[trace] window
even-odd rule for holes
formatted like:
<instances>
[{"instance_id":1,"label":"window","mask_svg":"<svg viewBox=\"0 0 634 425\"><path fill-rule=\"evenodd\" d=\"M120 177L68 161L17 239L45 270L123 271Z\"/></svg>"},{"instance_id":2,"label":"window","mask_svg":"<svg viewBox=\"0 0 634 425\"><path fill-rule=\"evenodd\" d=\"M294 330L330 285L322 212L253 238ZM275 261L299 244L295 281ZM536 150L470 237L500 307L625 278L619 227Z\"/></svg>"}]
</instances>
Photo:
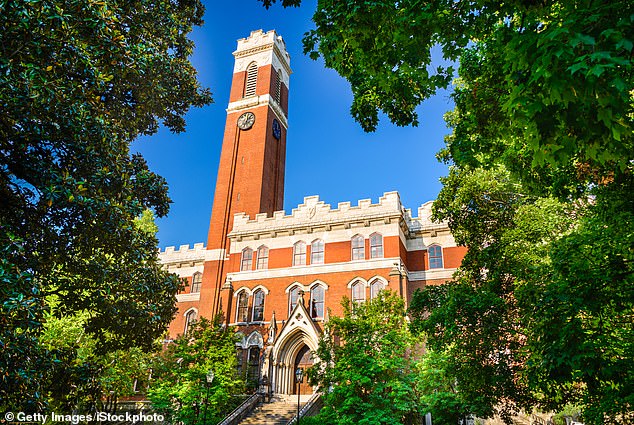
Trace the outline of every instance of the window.
<instances>
[{"instance_id":1,"label":"window","mask_svg":"<svg viewBox=\"0 0 634 425\"><path fill-rule=\"evenodd\" d=\"M365 242L364 237L360 235L357 235L352 238L352 260L360 260L365 259Z\"/></svg>"},{"instance_id":2,"label":"window","mask_svg":"<svg viewBox=\"0 0 634 425\"><path fill-rule=\"evenodd\" d=\"M267 269L268 267L268 263L269 251L268 247L264 246L260 246L257 251L257 261L256 268L259 270Z\"/></svg>"},{"instance_id":3,"label":"window","mask_svg":"<svg viewBox=\"0 0 634 425\"><path fill-rule=\"evenodd\" d=\"M244 367L244 349L238 346L236 354L237 360L237 365L236 365L238 373L239 376L243 376L245 368Z\"/></svg>"},{"instance_id":4,"label":"window","mask_svg":"<svg viewBox=\"0 0 634 425\"><path fill-rule=\"evenodd\" d=\"M299 291L301 290L299 286L295 286L289 293L289 314L291 313L295 306L298 300L299 296Z\"/></svg>"},{"instance_id":5,"label":"window","mask_svg":"<svg viewBox=\"0 0 634 425\"><path fill-rule=\"evenodd\" d=\"M265 293L261 290L257 290L253 296L253 310L252 321L263 321L264 301L265 297Z\"/></svg>"},{"instance_id":6,"label":"window","mask_svg":"<svg viewBox=\"0 0 634 425\"><path fill-rule=\"evenodd\" d=\"M236 322L248 322L248 295L246 291L242 291L238 296L236 303L237 303L237 311Z\"/></svg>"},{"instance_id":7,"label":"window","mask_svg":"<svg viewBox=\"0 0 634 425\"><path fill-rule=\"evenodd\" d=\"M311 264L324 264L324 242L318 239L312 242L311 247Z\"/></svg>"},{"instance_id":8,"label":"window","mask_svg":"<svg viewBox=\"0 0 634 425\"><path fill-rule=\"evenodd\" d=\"M260 348L257 346L251 346L248 350L248 358L247 385L251 388L256 388L258 384L259 378L259 374L260 366L259 368Z\"/></svg>"},{"instance_id":9,"label":"window","mask_svg":"<svg viewBox=\"0 0 634 425\"><path fill-rule=\"evenodd\" d=\"M370 258L383 258L383 239L381 234L377 233L373 233L370 237Z\"/></svg>"},{"instance_id":10,"label":"window","mask_svg":"<svg viewBox=\"0 0 634 425\"><path fill-rule=\"evenodd\" d=\"M242 252L241 265L240 271L247 271L252 270L252 268L253 250L249 248L245 248Z\"/></svg>"},{"instance_id":11,"label":"window","mask_svg":"<svg viewBox=\"0 0 634 425\"><path fill-rule=\"evenodd\" d=\"M192 276L192 282L191 286L190 293L199 293L202 281L202 273L198 272Z\"/></svg>"},{"instance_id":12,"label":"window","mask_svg":"<svg viewBox=\"0 0 634 425\"><path fill-rule=\"evenodd\" d=\"M377 279L370 284L370 298L372 299L376 298L379 292L385 288L385 287L384 283Z\"/></svg>"},{"instance_id":13,"label":"window","mask_svg":"<svg viewBox=\"0 0 634 425\"><path fill-rule=\"evenodd\" d=\"M310 308L310 314L312 318L324 318L324 289L321 285L316 285L311 289Z\"/></svg>"},{"instance_id":14,"label":"window","mask_svg":"<svg viewBox=\"0 0 634 425\"><path fill-rule=\"evenodd\" d=\"M197 318L197 311L192 309L186 313L185 318L184 334L187 334L190 329L191 325L193 325L195 322Z\"/></svg>"},{"instance_id":15,"label":"window","mask_svg":"<svg viewBox=\"0 0 634 425\"><path fill-rule=\"evenodd\" d=\"M253 62L248 65L246 73L246 79L245 84L244 97L254 96L256 93L257 80L258 68L257 63Z\"/></svg>"},{"instance_id":16,"label":"window","mask_svg":"<svg viewBox=\"0 0 634 425\"><path fill-rule=\"evenodd\" d=\"M294 244L293 253L293 264L294 266L301 265L305 265L306 263L306 244L302 241L300 241Z\"/></svg>"},{"instance_id":17,"label":"window","mask_svg":"<svg viewBox=\"0 0 634 425\"><path fill-rule=\"evenodd\" d=\"M442 249L439 245L433 245L428 247L429 259L429 269L443 268L443 264Z\"/></svg>"},{"instance_id":18,"label":"window","mask_svg":"<svg viewBox=\"0 0 634 425\"><path fill-rule=\"evenodd\" d=\"M362 282L358 281L357 281L351 286L352 292L352 298L353 302L358 303L364 302L365 300L365 286Z\"/></svg>"}]
</instances>

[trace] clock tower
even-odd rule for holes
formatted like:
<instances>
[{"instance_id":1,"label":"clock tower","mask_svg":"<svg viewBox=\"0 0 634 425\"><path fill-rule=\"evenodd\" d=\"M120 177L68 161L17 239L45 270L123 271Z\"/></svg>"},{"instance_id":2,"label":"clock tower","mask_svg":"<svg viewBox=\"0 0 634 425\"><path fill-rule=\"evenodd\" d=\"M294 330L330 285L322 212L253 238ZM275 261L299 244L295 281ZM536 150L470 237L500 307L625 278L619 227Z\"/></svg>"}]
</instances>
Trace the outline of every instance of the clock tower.
<instances>
[{"instance_id":1,"label":"clock tower","mask_svg":"<svg viewBox=\"0 0 634 425\"><path fill-rule=\"evenodd\" d=\"M204 268L199 311L200 316L210 317L226 308L221 301L221 292L227 272L236 271L229 269L229 245L227 237L233 226L233 218L235 213L245 213L252 218L261 212L271 216L274 211L283 210L284 173L286 146L290 61L283 39L274 31L265 32L258 30L252 32L249 37L238 40L237 50L233 53L235 62L226 123L207 242L208 256Z\"/></svg>"}]
</instances>

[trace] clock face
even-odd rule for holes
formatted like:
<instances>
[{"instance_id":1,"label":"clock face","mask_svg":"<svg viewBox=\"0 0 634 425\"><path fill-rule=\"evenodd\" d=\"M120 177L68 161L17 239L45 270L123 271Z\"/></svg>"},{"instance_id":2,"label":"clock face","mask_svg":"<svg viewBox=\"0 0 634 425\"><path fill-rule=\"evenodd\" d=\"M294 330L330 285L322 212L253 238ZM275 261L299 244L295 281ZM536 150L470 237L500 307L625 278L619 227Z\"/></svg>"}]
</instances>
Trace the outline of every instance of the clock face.
<instances>
[{"instance_id":1,"label":"clock face","mask_svg":"<svg viewBox=\"0 0 634 425\"><path fill-rule=\"evenodd\" d=\"M247 130L251 128L253 125L255 121L255 117L254 113L250 112L244 112L238 119L237 124L239 128L243 130Z\"/></svg>"},{"instance_id":2,"label":"clock face","mask_svg":"<svg viewBox=\"0 0 634 425\"><path fill-rule=\"evenodd\" d=\"M279 140L281 136L281 126L277 119L274 119L272 124L272 128L273 136L277 139Z\"/></svg>"}]
</instances>

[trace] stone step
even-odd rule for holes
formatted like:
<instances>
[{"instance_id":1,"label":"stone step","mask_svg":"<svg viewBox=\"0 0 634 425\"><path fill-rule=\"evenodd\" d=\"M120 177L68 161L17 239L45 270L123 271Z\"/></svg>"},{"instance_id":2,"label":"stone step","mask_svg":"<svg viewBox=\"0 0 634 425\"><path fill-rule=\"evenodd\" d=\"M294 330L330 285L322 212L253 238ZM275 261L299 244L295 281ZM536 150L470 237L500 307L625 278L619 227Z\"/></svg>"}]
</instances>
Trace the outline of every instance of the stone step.
<instances>
[{"instance_id":1,"label":"stone step","mask_svg":"<svg viewBox=\"0 0 634 425\"><path fill-rule=\"evenodd\" d=\"M297 404L285 402L286 401L273 401L275 402L265 403L257 408L248 416L241 421L241 425L285 425L289 420L293 418L297 411Z\"/></svg>"}]
</instances>

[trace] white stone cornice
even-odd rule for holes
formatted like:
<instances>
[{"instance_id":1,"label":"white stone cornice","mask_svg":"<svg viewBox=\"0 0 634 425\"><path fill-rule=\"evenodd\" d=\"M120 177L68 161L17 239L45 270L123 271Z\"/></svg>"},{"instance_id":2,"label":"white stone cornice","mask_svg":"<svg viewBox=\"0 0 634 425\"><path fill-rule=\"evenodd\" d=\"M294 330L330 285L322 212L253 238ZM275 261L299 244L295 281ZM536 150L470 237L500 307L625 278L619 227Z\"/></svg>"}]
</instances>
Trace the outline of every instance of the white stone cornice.
<instances>
[{"instance_id":1,"label":"white stone cornice","mask_svg":"<svg viewBox=\"0 0 634 425\"><path fill-rule=\"evenodd\" d=\"M281 124L288 130L288 120L280 106L270 94L265 94L263 95L259 95L247 97L230 103L226 109L227 113L238 112L246 109L269 105L277 116Z\"/></svg>"},{"instance_id":2,"label":"white stone cornice","mask_svg":"<svg viewBox=\"0 0 634 425\"><path fill-rule=\"evenodd\" d=\"M433 269L421 271L413 271L408 273L408 279L411 281L434 280L439 279L451 279L457 268L444 268L442 269Z\"/></svg>"},{"instance_id":3,"label":"white stone cornice","mask_svg":"<svg viewBox=\"0 0 634 425\"><path fill-rule=\"evenodd\" d=\"M304 276L308 275L368 270L377 269L390 269L399 258L383 258L379 259L361 260L330 264L321 264L298 266L287 267L275 269L271 269L235 272L228 274L233 282L266 279L296 276Z\"/></svg>"},{"instance_id":4,"label":"white stone cornice","mask_svg":"<svg viewBox=\"0 0 634 425\"><path fill-rule=\"evenodd\" d=\"M186 302L199 301L200 299L200 293L189 293L185 294L177 294L176 296L177 302Z\"/></svg>"}]
</instances>

